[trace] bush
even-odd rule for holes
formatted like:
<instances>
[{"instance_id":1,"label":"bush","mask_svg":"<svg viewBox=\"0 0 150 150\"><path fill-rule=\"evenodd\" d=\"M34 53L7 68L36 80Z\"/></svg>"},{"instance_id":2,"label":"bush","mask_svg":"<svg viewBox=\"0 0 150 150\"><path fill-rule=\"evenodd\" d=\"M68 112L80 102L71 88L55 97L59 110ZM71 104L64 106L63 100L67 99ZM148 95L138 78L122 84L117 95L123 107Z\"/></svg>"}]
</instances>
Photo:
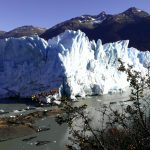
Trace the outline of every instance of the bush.
<instances>
[{"instance_id":1,"label":"bush","mask_svg":"<svg viewBox=\"0 0 150 150\"><path fill-rule=\"evenodd\" d=\"M73 105L68 101L64 101L63 106L63 110L65 113L56 117L56 120L59 124L66 123L68 124L70 136L69 141L70 143L66 146L70 150L128 150L146 150L150 149L150 99L148 94L147 96L147 90L149 90L150 86L149 68L146 76L142 76L140 72L135 71L132 66L125 67L124 63L119 59L120 65L118 70L126 73L128 77L127 79L130 83L131 92L130 99L130 103L126 105L122 103L121 104L119 109L114 109L112 105L104 105L98 110L95 112L98 114L98 118L96 129L93 125L93 118L88 113L86 104L78 107Z\"/></svg>"}]
</instances>

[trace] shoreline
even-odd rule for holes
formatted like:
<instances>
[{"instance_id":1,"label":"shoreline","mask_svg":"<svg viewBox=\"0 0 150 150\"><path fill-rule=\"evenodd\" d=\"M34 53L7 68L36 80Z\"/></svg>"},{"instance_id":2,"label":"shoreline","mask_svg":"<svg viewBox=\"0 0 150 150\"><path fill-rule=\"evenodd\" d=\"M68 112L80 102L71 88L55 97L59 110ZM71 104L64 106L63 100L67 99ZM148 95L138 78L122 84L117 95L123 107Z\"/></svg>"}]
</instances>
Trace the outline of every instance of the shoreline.
<instances>
[{"instance_id":1,"label":"shoreline","mask_svg":"<svg viewBox=\"0 0 150 150\"><path fill-rule=\"evenodd\" d=\"M56 107L58 108L53 108L49 110L40 111L30 112L32 113L22 115L22 114L14 116L8 116L0 118L0 142L6 141L9 140L26 136L29 136L35 133L41 132L44 131L49 130L48 128L44 128L42 129L34 125L34 124L36 121L41 119L45 117L52 117L57 115L61 113L63 113L61 109L61 108Z\"/></svg>"}]
</instances>

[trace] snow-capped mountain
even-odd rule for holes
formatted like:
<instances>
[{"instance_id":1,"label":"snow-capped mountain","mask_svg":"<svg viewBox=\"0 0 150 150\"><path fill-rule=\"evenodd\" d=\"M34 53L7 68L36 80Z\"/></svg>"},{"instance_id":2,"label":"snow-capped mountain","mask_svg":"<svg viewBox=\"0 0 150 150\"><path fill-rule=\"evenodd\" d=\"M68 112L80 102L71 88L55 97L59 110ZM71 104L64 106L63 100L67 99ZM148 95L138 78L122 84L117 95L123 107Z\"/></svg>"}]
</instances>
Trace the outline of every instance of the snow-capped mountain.
<instances>
[{"instance_id":1,"label":"snow-capped mountain","mask_svg":"<svg viewBox=\"0 0 150 150\"><path fill-rule=\"evenodd\" d=\"M72 31L68 30L54 38L49 40L48 42L41 38L36 35L29 37L16 38L12 38L4 39L0 40L0 98L5 97L17 96L24 97L31 97L32 95L42 91L48 91L51 89L63 89L67 94L73 98L76 96L80 96L100 94L105 94L111 92L115 92L125 90L123 89L129 85L126 79L126 74L117 71L118 65L118 58L120 58L127 63L134 65L135 69L140 71L145 72L145 68L142 66L149 64L150 56L150 52L141 52L134 48L128 48L129 41L117 41L119 42L105 44L103 45L101 40L95 41L90 41L86 35L82 32L80 30L76 31Z\"/></svg>"},{"instance_id":2,"label":"snow-capped mountain","mask_svg":"<svg viewBox=\"0 0 150 150\"><path fill-rule=\"evenodd\" d=\"M30 36L36 34L40 35L46 31L46 28L35 27L30 25L31 26L25 26L19 27L7 32L2 32L4 33L0 34L0 39L12 37L16 37L16 38L24 36Z\"/></svg>"},{"instance_id":3,"label":"snow-capped mountain","mask_svg":"<svg viewBox=\"0 0 150 150\"><path fill-rule=\"evenodd\" d=\"M46 40L50 39L54 37L55 37L61 33L65 32L65 30L73 30L75 31L80 30L86 34L90 40L96 40L101 39L105 45L105 43L110 43L115 42L121 40L130 40L129 47L134 47L140 50L141 51L150 51L150 21L150 17L149 13L134 7L132 7L127 10L121 13L112 15L107 13L103 12L97 15L84 15L77 17L71 19L58 24L48 29L31 26L23 26L12 30L8 32L0 32L0 38L19 37L26 36L30 36L36 34L37 34L42 38Z\"/></svg>"},{"instance_id":4,"label":"snow-capped mountain","mask_svg":"<svg viewBox=\"0 0 150 150\"><path fill-rule=\"evenodd\" d=\"M86 33L86 29L88 32L88 30L92 30L99 26L100 24L108 18L112 16L113 15L106 14L104 11L99 14L97 15L84 15L77 17L71 19L58 24L47 30L42 34L39 36L47 40L56 36L60 34L61 33L62 33L66 30L72 30L76 31L80 29L81 30Z\"/></svg>"},{"instance_id":5,"label":"snow-capped mountain","mask_svg":"<svg viewBox=\"0 0 150 150\"><path fill-rule=\"evenodd\" d=\"M88 36L90 40L96 40L101 39L104 43L115 42L121 40L125 40L129 39L130 40L129 47L134 47L138 49L143 51L150 50L150 15L146 12L137 8L133 7L132 7L127 10L121 13L113 15L107 14L103 12L96 16L86 15L85 15L68 20L57 25L45 31L41 36L43 38L47 40L58 35L66 30L77 30L79 29L84 32Z\"/></svg>"},{"instance_id":6,"label":"snow-capped mountain","mask_svg":"<svg viewBox=\"0 0 150 150\"><path fill-rule=\"evenodd\" d=\"M63 22L52 27L52 29L56 29L63 26L66 26L62 28L70 29L74 28L74 30L76 29L77 31L80 27L81 25L83 29L84 28L90 28L88 29L92 28L96 27L96 26L104 21L109 15L108 15L104 12L102 12L98 15L83 15L79 17L72 18L71 20L66 20L68 21Z\"/></svg>"}]
</instances>

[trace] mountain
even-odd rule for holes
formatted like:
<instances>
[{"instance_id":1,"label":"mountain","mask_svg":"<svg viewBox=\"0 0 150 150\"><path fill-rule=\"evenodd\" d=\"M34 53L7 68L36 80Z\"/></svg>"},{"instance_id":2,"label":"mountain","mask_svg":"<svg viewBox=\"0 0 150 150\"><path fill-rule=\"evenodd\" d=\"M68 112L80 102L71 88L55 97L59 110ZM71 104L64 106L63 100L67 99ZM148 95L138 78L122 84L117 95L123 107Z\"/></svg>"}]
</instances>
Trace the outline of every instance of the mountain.
<instances>
[{"instance_id":1,"label":"mountain","mask_svg":"<svg viewBox=\"0 0 150 150\"><path fill-rule=\"evenodd\" d=\"M111 16L112 15L108 15L104 12L102 12L98 15L84 15L79 17L73 18L64 22L58 24L47 30L42 34L41 33L41 37L47 40L58 35L58 34L62 33L66 30L85 30L87 29L92 30L97 27L107 18Z\"/></svg>"},{"instance_id":2,"label":"mountain","mask_svg":"<svg viewBox=\"0 0 150 150\"><path fill-rule=\"evenodd\" d=\"M86 15L82 15L84 16L74 18L61 23L47 30L42 34L41 33L41 37L47 40L58 35L66 30L75 30L75 31L79 29L84 32L88 36L90 40L98 40L99 38L105 43L113 42L121 40L130 40L129 47L134 47L140 50L147 51L145 50L150 50L150 16L148 13L134 7L133 7L119 14L114 15L110 15L103 12L96 16Z\"/></svg>"},{"instance_id":3,"label":"mountain","mask_svg":"<svg viewBox=\"0 0 150 150\"><path fill-rule=\"evenodd\" d=\"M0 39L12 37L16 37L16 38L24 36L30 36L36 34L40 35L41 34L47 30L45 28L41 28L32 26L21 26L23 27L19 27L12 30L8 32L6 32L2 34L0 34Z\"/></svg>"},{"instance_id":4,"label":"mountain","mask_svg":"<svg viewBox=\"0 0 150 150\"><path fill-rule=\"evenodd\" d=\"M73 98L76 96L94 95L96 94L100 95L103 94L116 92L124 90L129 84L127 81L127 75L117 70L118 66L118 58L120 58L125 62L132 65L137 70L142 71L143 74L147 70L143 67L149 64L150 58L150 52L141 52L134 48L128 48L129 41L128 40L105 44L103 45L101 40L98 40L97 42L89 40L85 33L79 31L72 31L68 30L63 33L47 41L41 38L37 35L31 36L29 37L13 38L4 39L0 40L0 98L13 97L17 96L22 97L30 97L34 94L45 91L50 91L50 89L59 89L60 93L64 92ZM46 102L51 102L47 97Z\"/></svg>"},{"instance_id":5,"label":"mountain","mask_svg":"<svg viewBox=\"0 0 150 150\"><path fill-rule=\"evenodd\" d=\"M5 35L5 31L0 31L0 35L1 37L4 33Z\"/></svg>"}]
</instances>

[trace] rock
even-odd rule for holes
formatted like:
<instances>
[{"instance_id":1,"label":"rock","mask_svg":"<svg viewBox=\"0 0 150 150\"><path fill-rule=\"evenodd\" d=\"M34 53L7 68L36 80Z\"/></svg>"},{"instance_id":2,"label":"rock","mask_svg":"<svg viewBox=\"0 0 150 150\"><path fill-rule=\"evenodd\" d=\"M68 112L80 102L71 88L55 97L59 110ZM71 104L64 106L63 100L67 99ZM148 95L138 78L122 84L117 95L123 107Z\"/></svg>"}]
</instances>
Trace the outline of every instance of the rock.
<instances>
[{"instance_id":1,"label":"rock","mask_svg":"<svg viewBox=\"0 0 150 150\"><path fill-rule=\"evenodd\" d=\"M33 137L26 138L21 141L25 141L23 142L31 141L33 139L34 139L38 136L31 136Z\"/></svg>"},{"instance_id":2,"label":"rock","mask_svg":"<svg viewBox=\"0 0 150 150\"><path fill-rule=\"evenodd\" d=\"M52 141L38 141L34 144L37 146L45 145L51 142Z\"/></svg>"}]
</instances>

